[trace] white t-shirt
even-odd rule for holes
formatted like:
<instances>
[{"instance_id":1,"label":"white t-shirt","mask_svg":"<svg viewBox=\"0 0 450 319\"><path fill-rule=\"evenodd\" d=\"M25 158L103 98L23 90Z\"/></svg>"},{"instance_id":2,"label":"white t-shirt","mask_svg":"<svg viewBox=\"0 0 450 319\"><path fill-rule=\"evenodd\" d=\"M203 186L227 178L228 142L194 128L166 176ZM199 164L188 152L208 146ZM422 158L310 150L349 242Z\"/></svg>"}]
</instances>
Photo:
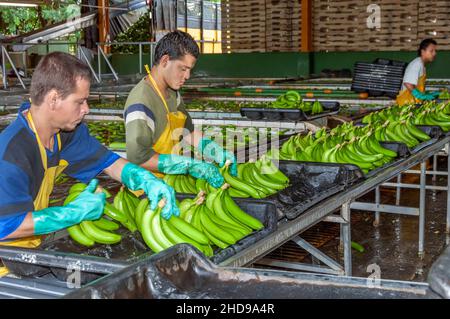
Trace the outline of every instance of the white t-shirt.
<instances>
[{"instance_id":1,"label":"white t-shirt","mask_svg":"<svg viewBox=\"0 0 450 319\"><path fill-rule=\"evenodd\" d=\"M409 83L417 86L419 77L425 74L426 70L421 58L417 57L409 63L405 71L403 79L402 90L406 89L404 83Z\"/></svg>"}]
</instances>

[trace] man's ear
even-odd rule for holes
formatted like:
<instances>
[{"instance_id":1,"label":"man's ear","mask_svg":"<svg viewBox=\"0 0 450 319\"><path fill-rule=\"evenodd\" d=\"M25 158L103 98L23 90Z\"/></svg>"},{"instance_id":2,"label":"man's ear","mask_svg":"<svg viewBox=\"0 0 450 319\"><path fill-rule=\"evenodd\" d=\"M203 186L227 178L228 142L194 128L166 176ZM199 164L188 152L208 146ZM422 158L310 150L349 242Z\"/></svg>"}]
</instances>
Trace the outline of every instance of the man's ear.
<instances>
[{"instance_id":1,"label":"man's ear","mask_svg":"<svg viewBox=\"0 0 450 319\"><path fill-rule=\"evenodd\" d=\"M160 62L161 66L166 67L168 62L169 62L170 58L168 54L166 54L162 56L160 60Z\"/></svg>"},{"instance_id":2,"label":"man's ear","mask_svg":"<svg viewBox=\"0 0 450 319\"><path fill-rule=\"evenodd\" d=\"M59 96L58 92L54 89L51 89L46 95L44 99L44 103L49 106L51 110L54 110L57 104L57 99L58 101Z\"/></svg>"}]
</instances>

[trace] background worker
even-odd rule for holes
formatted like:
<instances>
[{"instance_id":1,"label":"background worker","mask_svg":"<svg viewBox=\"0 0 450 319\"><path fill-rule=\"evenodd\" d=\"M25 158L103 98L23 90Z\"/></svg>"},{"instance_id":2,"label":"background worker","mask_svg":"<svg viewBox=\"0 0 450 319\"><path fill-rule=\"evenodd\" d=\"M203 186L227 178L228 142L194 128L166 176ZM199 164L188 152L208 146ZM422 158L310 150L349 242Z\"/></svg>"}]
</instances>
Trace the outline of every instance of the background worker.
<instances>
[{"instance_id":1,"label":"background worker","mask_svg":"<svg viewBox=\"0 0 450 319\"><path fill-rule=\"evenodd\" d=\"M431 92L425 92L426 73L426 69L425 65L430 63L435 60L437 43L435 40L429 38L422 41L419 46L418 53L418 57L411 61L408 65L404 74L402 87L400 92L396 99L398 105L402 105L416 103L423 101L432 100L438 97L440 93L439 91Z\"/></svg>"}]
</instances>

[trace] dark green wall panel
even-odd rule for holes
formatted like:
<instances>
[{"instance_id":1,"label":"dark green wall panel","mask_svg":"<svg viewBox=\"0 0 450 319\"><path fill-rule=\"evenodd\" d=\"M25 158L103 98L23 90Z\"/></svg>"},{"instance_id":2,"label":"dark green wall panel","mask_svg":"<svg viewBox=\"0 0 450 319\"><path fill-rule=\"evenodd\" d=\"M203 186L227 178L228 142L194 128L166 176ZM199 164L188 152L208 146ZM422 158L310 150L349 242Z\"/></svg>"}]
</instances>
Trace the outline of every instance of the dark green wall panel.
<instances>
[{"instance_id":1,"label":"dark green wall panel","mask_svg":"<svg viewBox=\"0 0 450 319\"><path fill-rule=\"evenodd\" d=\"M312 73L317 74L324 69L330 69L334 70L347 68L352 70L354 63L360 61L371 62L378 57L408 62L416 57L416 52L385 51L387 52L330 52L302 53L243 53L221 54L204 54L200 56L194 71L194 75L199 76L221 77L226 78L232 77L249 78L285 78L305 77ZM438 51L437 59L427 68L428 78L450 78L450 51ZM139 72L139 61L137 53L127 55L112 55L111 61L118 74L135 74ZM143 64L149 63L149 55L143 55ZM110 73L103 65L103 72Z\"/></svg>"}]
</instances>

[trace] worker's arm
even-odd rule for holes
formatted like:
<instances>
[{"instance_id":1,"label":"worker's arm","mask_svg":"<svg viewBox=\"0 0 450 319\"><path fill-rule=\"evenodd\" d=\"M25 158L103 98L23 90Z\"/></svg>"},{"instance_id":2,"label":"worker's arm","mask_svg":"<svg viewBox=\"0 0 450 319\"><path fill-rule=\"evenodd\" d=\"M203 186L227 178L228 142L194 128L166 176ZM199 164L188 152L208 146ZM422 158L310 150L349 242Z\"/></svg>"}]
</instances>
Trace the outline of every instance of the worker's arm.
<instances>
[{"instance_id":1,"label":"worker's arm","mask_svg":"<svg viewBox=\"0 0 450 319\"><path fill-rule=\"evenodd\" d=\"M440 93L439 91L433 92L422 92L417 89L416 85L415 85L411 83L407 83L405 82L404 84L406 88L407 88L416 99L423 100L432 100L436 99L439 95Z\"/></svg>"},{"instance_id":2,"label":"worker's arm","mask_svg":"<svg viewBox=\"0 0 450 319\"><path fill-rule=\"evenodd\" d=\"M73 201L64 206L59 206L49 207L38 211L28 212L20 225L12 232L0 240L19 238L35 235L39 235L51 233L71 226L79 223L85 220L95 220L100 218L103 212L105 201L105 194L101 192L99 193L94 193L97 187L98 180L93 179L82 193Z\"/></svg>"}]
</instances>

